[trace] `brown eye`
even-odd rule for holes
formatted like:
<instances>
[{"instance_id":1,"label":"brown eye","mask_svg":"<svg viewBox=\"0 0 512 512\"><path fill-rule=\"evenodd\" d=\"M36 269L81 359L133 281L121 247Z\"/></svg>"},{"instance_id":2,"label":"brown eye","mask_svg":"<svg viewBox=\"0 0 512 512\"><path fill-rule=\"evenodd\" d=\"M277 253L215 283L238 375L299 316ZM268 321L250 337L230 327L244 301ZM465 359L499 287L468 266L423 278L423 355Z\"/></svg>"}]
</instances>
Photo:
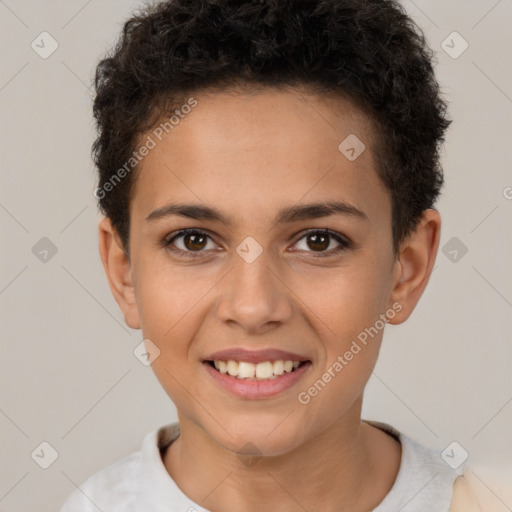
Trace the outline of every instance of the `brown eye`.
<instances>
[{"instance_id":1,"label":"brown eye","mask_svg":"<svg viewBox=\"0 0 512 512\"><path fill-rule=\"evenodd\" d=\"M207 249L214 249L216 245L207 233L193 229L183 230L179 232L169 240L164 242L164 246L173 252L182 254L186 256L192 256L201 255ZM209 248L207 243L210 242L211 246Z\"/></svg>"},{"instance_id":2,"label":"brown eye","mask_svg":"<svg viewBox=\"0 0 512 512\"><path fill-rule=\"evenodd\" d=\"M307 240L308 247L316 251L323 251L329 247L330 241L330 236L322 233L311 233L306 236Z\"/></svg>"},{"instance_id":3,"label":"brown eye","mask_svg":"<svg viewBox=\"0 0 512 512\"><path fill-rule=\"evenodd\" d=\"M187 249L192 251L199 250L203 249L206 244L207 238L206 236L199 234L186 234L183 238L184 245Z\"/></svg>"},{"instance_id":4,"label":"brown eye","mask_svg":"<svg viewBox=\"0 0 512 512\"><path fill-rule=\"evenodd\" d=\"M326 253L324 254L318 254L318 256L327 256L332 255L341 251L349 249L352 245L351 241L339 233L328 230L309 230L296 244L299 250L303 250L310 253ZM305 240L305 244L301 241ZM334 246L332 246L333 240L334 242Z\"/></svg>"}]
</instances>

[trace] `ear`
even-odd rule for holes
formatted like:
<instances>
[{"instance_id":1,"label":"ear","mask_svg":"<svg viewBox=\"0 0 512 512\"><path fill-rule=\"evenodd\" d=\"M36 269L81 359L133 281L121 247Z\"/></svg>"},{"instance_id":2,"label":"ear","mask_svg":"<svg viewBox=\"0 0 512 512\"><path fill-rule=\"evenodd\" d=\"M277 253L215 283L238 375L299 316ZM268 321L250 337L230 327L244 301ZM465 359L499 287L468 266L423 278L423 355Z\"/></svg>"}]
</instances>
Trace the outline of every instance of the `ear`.
<instances>
[{"instance_id":1,"label":"ear","mask_svg":"<svg viewBox=\"0 0 512 512\"><path fill-rule=\"evenodd\" d=\"M136 301L136 297L131 269L131 265L126 255L119 237L108 218L103 218L99 224L99 250L104 269L107 276L110 288L115 299L123 312L126 324L133 329L140 329L140 325Z\"/></svg>"},{"instance_id":2,"label":"ear","mask_svg":"<svg viewBox=\"0 0 512 512\"><path fill-rule=\"evenodd\" d=\"M399 254L394 265L392 291L390 299L391 304L400 304L402 308L394 307L396 315L387 322L391 324L399 324L405 321L411 314L424 291L429 280L435 261L438 249L440 237L441 219L439 213L432 209L428 209L423 212L422 218L413 233L400 245Z\"/></svg>"}]
</instances>

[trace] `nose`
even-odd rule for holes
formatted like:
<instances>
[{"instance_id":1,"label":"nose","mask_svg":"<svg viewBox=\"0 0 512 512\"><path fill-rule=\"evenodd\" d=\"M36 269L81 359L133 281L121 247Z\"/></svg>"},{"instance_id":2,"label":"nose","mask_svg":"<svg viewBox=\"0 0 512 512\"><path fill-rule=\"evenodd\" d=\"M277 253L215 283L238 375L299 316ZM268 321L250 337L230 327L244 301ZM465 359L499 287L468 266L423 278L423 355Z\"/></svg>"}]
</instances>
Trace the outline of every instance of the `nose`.
<instances>
[{"instance_id":1,"label":"nose","mask_svg":"<svg viewBox=\"0 0 512 512\"><path fill-rule=\"evenodd\" d=\"M220 295L217 306L218 317L224 322L240 329L246 334L262 334L288 321L293 313L292 293L272 266L264 250L257 259L249 263L236 254L234 258L233 267L226 277L219 284Z\"/></svg>"}]
</instances>

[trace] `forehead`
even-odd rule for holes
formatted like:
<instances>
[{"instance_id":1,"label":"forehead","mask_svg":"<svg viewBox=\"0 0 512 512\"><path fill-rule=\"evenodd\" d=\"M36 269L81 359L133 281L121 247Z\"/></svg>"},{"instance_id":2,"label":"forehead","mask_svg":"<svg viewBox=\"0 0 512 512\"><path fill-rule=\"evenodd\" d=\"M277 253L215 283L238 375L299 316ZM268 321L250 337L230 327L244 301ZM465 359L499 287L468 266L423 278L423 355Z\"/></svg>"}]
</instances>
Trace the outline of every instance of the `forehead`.
<instances>
[{"instance_id":1,"label":"forehead","mask_svg":"<svg viewBox=\"0 0 512 512\"><path fill-rule=\"evenodd\" d=\"M153 129L142 136L141 141L151 137L155 145L139 164L131 212L142 216L171 202L204 203L212 205L241 220L244 214L251 220L261 220L261 211L267 212L300 202L342 200L359 208L378 211L389 207L387 191L377 176L373 148L372 124L362 111L341 97L313 94L301 90L289 91L272 89L240 93L215 92L193 94L197 104L170 129Z\"/></svg>"}]
</instances>

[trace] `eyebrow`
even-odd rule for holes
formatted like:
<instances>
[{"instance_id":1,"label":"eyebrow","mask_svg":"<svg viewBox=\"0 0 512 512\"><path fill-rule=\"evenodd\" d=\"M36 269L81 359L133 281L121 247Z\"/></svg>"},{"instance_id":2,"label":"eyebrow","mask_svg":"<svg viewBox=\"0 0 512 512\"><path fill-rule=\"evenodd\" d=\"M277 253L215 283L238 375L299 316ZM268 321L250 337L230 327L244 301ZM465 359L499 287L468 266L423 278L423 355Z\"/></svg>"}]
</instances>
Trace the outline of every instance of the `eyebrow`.
<instances>
[{"instance_id":1,"label":"eyebrow","mask_svg":"<svg viewBox=\"0 0 512 512\"><path fill-rule=\"evenodd\" d=\"M361 210L349 204L339 201L333 201L329 202L314 203L303 205L296 205L285 208L279 211L274 222L280 224L326 217L338 214L352 217L363 220L369 221L368 216ZM197 220L202 220L219 222L228 227L232 226L232 221L222 213L216 209L205 205L191 204L169 204L151 212L146 218L147 223L172 216L180 216Z\"/></svg>"}]
</instances>

